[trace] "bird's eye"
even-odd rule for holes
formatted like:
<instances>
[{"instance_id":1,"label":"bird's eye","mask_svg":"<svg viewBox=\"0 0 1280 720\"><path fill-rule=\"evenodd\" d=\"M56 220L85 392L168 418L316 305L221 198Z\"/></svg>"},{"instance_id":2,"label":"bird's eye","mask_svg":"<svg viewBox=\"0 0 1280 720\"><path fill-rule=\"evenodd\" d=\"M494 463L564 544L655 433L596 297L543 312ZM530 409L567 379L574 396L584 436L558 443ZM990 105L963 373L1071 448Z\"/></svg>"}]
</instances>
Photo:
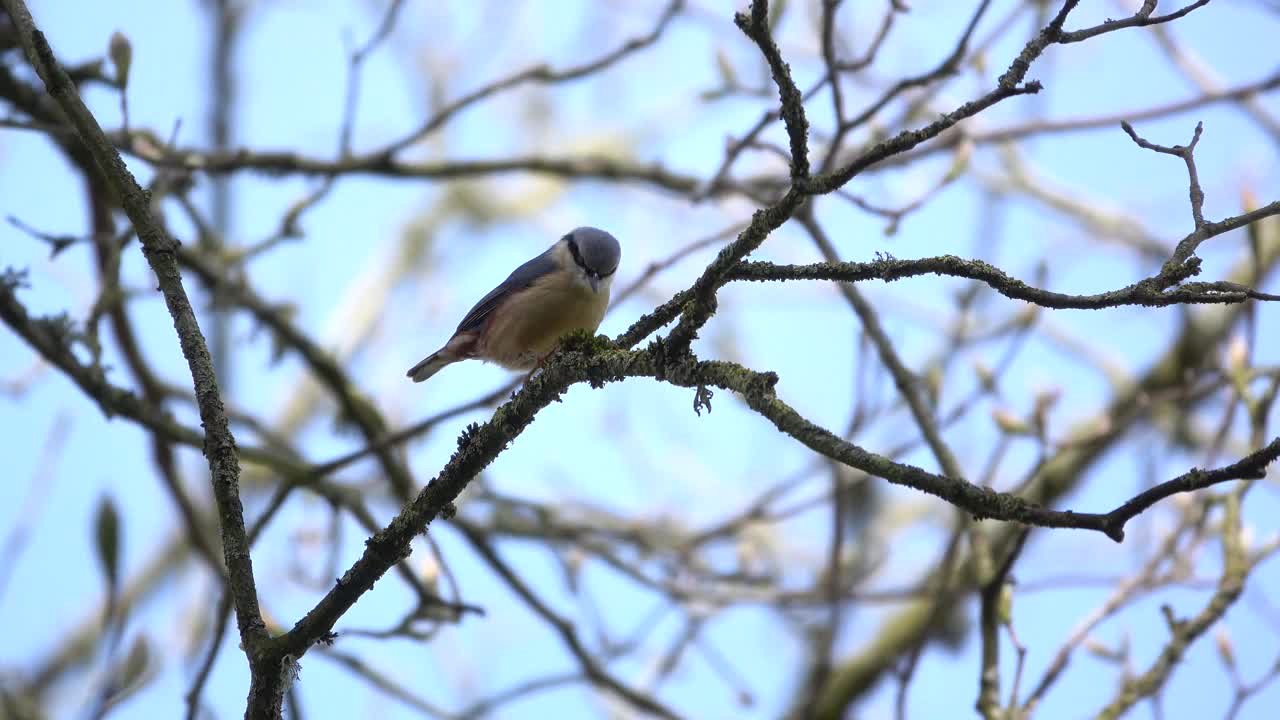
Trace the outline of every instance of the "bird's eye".
<instances>
[{"instance_id":1,"label":"bird's eye","mask_svg":"<svg viewBox=\"0 0 1280 720\"><path fill-rule=\"evenodd\" d=\"M582 257L577 243L571 235L567 235L565 239L567 240L568 247L575 263L580 267L587 270L587 267Z\"/></svg>"}]
</instances>

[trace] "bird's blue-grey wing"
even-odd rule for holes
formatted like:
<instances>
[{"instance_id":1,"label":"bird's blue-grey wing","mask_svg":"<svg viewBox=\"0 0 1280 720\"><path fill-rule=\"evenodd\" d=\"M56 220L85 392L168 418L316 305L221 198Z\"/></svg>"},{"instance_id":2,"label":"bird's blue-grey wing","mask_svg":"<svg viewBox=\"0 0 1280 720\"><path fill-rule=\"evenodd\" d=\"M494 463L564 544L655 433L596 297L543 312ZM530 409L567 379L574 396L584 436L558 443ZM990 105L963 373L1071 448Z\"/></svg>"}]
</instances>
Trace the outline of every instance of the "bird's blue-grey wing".
<instances>
[{"instance_id":1,"label":"bird's blue-grey wing","mask_svg":"<svg viewBox=\"0 0 1280 720\"><path fill-rule=\"evenodd\" d=\"M516 269L504 281L485 296L470 310L457 327L456 333L477 331L492 312L514 293L528 287L541 277L557 270L558 266L552 254L552 248L528 261Z\"/></svg>"}]
</instances>

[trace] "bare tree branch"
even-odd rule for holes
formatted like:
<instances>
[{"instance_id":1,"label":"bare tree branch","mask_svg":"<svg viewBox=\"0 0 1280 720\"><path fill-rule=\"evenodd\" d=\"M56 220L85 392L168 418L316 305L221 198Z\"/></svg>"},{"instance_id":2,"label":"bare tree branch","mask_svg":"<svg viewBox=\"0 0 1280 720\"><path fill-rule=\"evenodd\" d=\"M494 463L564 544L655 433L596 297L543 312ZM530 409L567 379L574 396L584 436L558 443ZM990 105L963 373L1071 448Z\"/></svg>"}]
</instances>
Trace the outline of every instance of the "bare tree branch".
<instances>
[{"instance_id":1,"label":"bare tree branch","mask_svg":"<svg viewBox=\"0 0 1280 720\"><path fill-rule=\"evenodd\" d=\"M184 288L174 256L174 243L154 220L146 193L139 187L80 98L75 86L57 61L42 33L36 28L23 0L5 0L4 6L17 32L28 61L35 68L53 97L58 101L91 153L107 184L115 191L137 231L145 255L154 270L193 377L205 435L205 453L208 458L215 497L220 509L224 559L229 573L228 581L235 599L239 628L251 663L266 634L259 607L239 495L239 468L236 447L223 406L209 353ZM269 705L257 706L262 697L250 689L251 706L270 714Z\"/></svg>"}]
</instances>

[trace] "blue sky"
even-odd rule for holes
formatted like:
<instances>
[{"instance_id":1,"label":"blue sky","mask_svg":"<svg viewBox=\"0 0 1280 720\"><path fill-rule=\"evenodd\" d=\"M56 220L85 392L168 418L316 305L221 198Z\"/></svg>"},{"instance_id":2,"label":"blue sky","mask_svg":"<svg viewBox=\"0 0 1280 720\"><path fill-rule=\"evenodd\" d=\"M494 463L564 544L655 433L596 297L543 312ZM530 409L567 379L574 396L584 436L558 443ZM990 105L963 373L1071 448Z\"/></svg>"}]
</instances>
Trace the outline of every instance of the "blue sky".
<instances>
[{"instance_id":1,"label":"blue sky","mask_svg":"<svg viewBox=\"0 0 1280 720\"><path fill-rule=\"evenodd\" d=\"M747 218L753 208L741 199L692 205L653 189L589 182L564 186L514 175L471 186L498 204L533 209L487 225L456 217L432 226L426 216L448 189L442 184L349 178L303 220L306 238L283 246L252 265L250 280L266 297L297 303L299 324L336 348L367 317L370 339L348 363L354 378L397 423L409 423L499 386L508 375L492 366L454 366L425 386L408 386L402 370L441 344L465 309L513 267L577 224L606 226L624 242L620 287L675 248ZM689 391L633 379L600 392L581 387L547 410L485 474L492 487L513 496L705 526L741 507L763 488L810 465L811 454L721 392L710 415L693 416ZM150 465L146 437L129 422L103 419L66 379L47 369L21 398L0 402L12 481L0 485L0 529L34 517L35 530L0 602L0 667L22 667L96 607L103 588L91 551L91 517L101 495L113 495L126 520L125 576L137 571L179 525ZM507 97L463 114L414 153L420 159L499 157L516 151L566 155L601 146L705 177L719 164L725 137L751 127L764 105L755 99L728 100L708 108L689 99L716 84L715 53L721 50L747 83L758 77L756 51L730 23L733 3L697 2L658 45L614 67L602 80ZM428 112L433 91L451 98L540 58L559 66L592 58L651 27L659 2L522 2L507 12L409 1L398 32L365 66L354 145L357 152L402 136ZM977 185L965 181L948 188L887 237L882 222L835 201L817 206L844 257L979 255L1026 279L1048 254L1051 289L1090 292L1114 288L1153 272L1134 252L1087 243L1086 229L1033 203L1011 202L994 234L981 235ZM255 8L241 47L239 137L247 146L332 155L345 85L347 48L370 34L382 4L294 1ZM780 395L817 423L840 428L848 421L858 323L831 286L811 284L730 286L695 350L780 372ZM573 662L447 528L432 530L463 585L465 600L489 607L489 616L446 629L429 645L344 639L339 649L361 653L424 696L453 708L465 700L454 688L488 693ZM183 144L203 145L206 34L199 3L135 0L110 3L35 2L32 9L59 55L72 62L97 56L117 28L132 41L131 121L167 134L179 119ZM1195 94L1149 40L1134 30L1050 50L1032 72L1049 90L984 112L980 126L1123 111ZM1190 228L1184 167L1175 159L1139 150L1117 127L1034 141L1027 146L1036 168L1084 200L1136 217L1153 236L1172 242ZM799 646L776 616L756 606L716 614L705 637L758 694L756 706L743 709L706 659L694 654L667 685L662 699L696 717L774 717L788 699ZM1138 127L1153 142L1185 143L1197 119L1206 123L1198 157L1210 217L1236 214L1242 187L1272 201L1280 188L1276 145L1236 110L1208 108ZM0 212L49 233L83 233L86 214L78 181L37 135L0 131ZM165 648L162 676L121 710L128 717L166 717L180 704L191 675L186 627L215 601L208 579L189 571L132 617L125 637L143 632ZM1172 31L1231 85L1264 77L1277 20L1255 4L1221 2L1190 16ZM90 254L79 246L50 261L43 246L9 225L0 225L0 266L30 267L32 288L21 296L33 312L85 312L94 292ZM1041 340L1030 344L1003 381L1012 408L1026 411L1037 388L1062 388L1055 423L1091 415L1108 390L1105 378ZM924 279L866 287L904 355L917 366L941 347L937 329L960 282ZM1126 370L1139 372L1180 324L1180 311L1052 312L1045 320L1062 334L1103 341ZM278 520L253 555L268 609L286 625L315 603L321 593L286 580L298 531L323 529L329 517L322 503L300 499ZM275 363L242 317L235 322L234 403L271 418L306 396L293 357ZM944 56L974 3L916 3L877 63L877 77L924 71ZM1025 582L1082 570L1113 575L1131 567L1139 550L1080 532L1040 533L1017 574ZM1104 597L1105 587L1022 595L1015 619L1035 679L1071 626ZM310 717L414 717L317 654L305 658L300 688ZM910 701L912 717L967 715L975 698L977 645L925 654ZM1138 435L1154 452L1114 452L1069 502L1077 510L1107 510L1135 492L1146 460L1165 478L1200 461ZM246 245L272 234L284 210L315 184L307 179L245 174L236 176L233 239ZM1197 717L1220 710L1229 694L1209 641L1195 646L1166 695L1166 718ZM1246 678L1273 663L1278 631L1252 601L1280 590L1269 565L1228 620ZM1138 667L1146 667L1165 637L1160 601L1187 615L1203 604L1203 593L1175 591L1141 604L1096 634L1107 643L1130 638ZM1079 653L1040 717L1074 717L1100 706L1113 692L1115 668ZM583 579L610 629L635 627L658 601L592 561ZM543 548L508 542L503 553L564 614L590 625L581 602L565 591L555 559ZM188 379L164 306L153 295L133 303L145 346L166 379ZM885 203L920 192L950 164L943 154L917 165L858 178L849 189ZM613 335L694 277L713 251L703 251L663 274L649 291L615 307L600 330ZM534 695L502 717L600 717L607 709L578 685ZM241 713L247 672L231 638L204 695L221 718ZM408 594L388 578L346 615L338 628L385 628L408 606ZM884 587L899 586L931 559L940 536L918 527L896 538ZM445 462L461 427L486 415L473 412L410 446L411 466L423 483ZM779 528L784 555L800 564L825 549L827 514L817 511ZM990 85L1019 47L1005 41L992 46L986 71L969 70L943 94L942 106L954 106ZM795 9L782 26L782 44L802 88L816 77L806 19ZM947 434L966 467L980 467L995 438L983 412ZM392 248L414 226L433 229L425 255L385 294L375 280L399 263ZM72 417L68 442L34 504L27 504L45 435L60 415ZM613 666L620 677L638 683L681 627L668 614L639 658ZM322 461L359 445L321 418L302 433L308 457ZM818 256L798 229L785 226L759 251L758 258L802 263ZM1204 279L1215 279L1241 256L1242 233L1206 243ZM8 331L0 333L0 378L14 378L36 358ZM847 2L848 33L863 48L883 4ZM861 607L840 646L850 653L868 638L884 609ZM1264 486L1249 503L1260 536L1275 532L1276 493ZM910 427L905 417L875 427L857 441L872 450L894 445ZM106 127L120 123L116 97L97 89L87 99ZM1122 14L1113 4L1092 2L1071 18L1074 28ZM894 687L885 683L863 707L867 718L891 716ZM62 686L58 714L75 717L90 684ZM349 566L362 548L363 530L347 522L340 567ZM947 396L960 397L974 379L963 361L945 384ZM935 500L892 490L909 508L946 517ZM135 251L124 266L130 285L147 287L146 265ZM1008 483L1035 457L1024 443L1009 456ZM1019 311L1018 303L991 297L980 307L997 318ZM1280 694L1273 686L1241 715L1260 718ZM183 468L200 491L202 457L183 450ZM1278 315L1263 307L1257 338L1276 337ZM1013 3L999 3L982 28L989 32ZM741 169L776 168L767 156L751 156ZM1272 341L1257 347L1258 362L1278 361ZM826 95L810 103L810 115L825 123ZM442 76L438 90L413 70L423 66ZM994 344L973 353L992 364L1003 350ZM373 468L362 465L341 479L368 481ZM996 169L996 153L983 152L974 167ZM379 520L390 519L395 505L376 501ZM932 458L916 453L905 459L932 468ZM118 357L112 378L128 382ZM322 556L302 555L318 571Z\"/></svg>"}]
</instances>

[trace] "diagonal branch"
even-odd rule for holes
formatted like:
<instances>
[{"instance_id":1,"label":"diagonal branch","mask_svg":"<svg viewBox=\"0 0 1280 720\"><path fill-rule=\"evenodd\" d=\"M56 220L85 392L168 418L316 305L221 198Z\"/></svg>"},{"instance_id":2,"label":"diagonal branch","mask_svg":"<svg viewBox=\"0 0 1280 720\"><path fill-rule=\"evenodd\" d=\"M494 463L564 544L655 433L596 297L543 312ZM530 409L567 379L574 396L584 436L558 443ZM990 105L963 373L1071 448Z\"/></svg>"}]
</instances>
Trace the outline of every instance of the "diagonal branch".
<instances>
[{"instance_id":1,"label":"diagonal branch","mask_svg":"<svg viewBox=\"0 0 1280 720\"><path fill-rule=\"evenodd\" d=\"M258 646L266 639L266 630L260 613L239 493L239 466L236 446L221 399L209 352L183 285L174 254L175 245L152 216L148 194L136 182L79 96L74 84L58 62L42 32L38 30L23 0L3 0L28 61L40 76L51 96L59 103L95 161L103 180L116 193L136 230L146 258L155 273L193 378L201 420L205 428L204 451L209 463L215 500L219 509L224 558L242 640L252 663Z\"/></svg>"},{"instance_id":2,"label":"diagonal branch","mask_svg":"<svg viewBox=\"0 0 1280 720\"><path fill-rule=\"evenodd\" d=\"M791 156L791 177L794 182L808 178L810 170L807 141L808 125L803 106L803 97L792 78L789 65L784 62L769 27L769 5L767 0L752 0L749 13L735 13L734 22L757 46L768 63L773 80L779 91L780 111L789 139Z\"/></svg>"},{"instance_id":3,"label":"diagonal branch","mask_svg":"<svg viewBox=\"0 0 1280 720\"><path fill-rule=\"evenodd\" d=\"M1198 0L1176 11L1160 16L1152 17L1152 13L1158 4L1156 0L1144 0L1143 6L1132 16L1119 20L1108 20L1096 26L1075 31L1062 32L1057 42L1064 44L1078 42L1103 34L1124 28L1135 27L1144 27L1166 23L1180 18L1208 4L1211 0Z\"/></svg>"},{"instance_id":4,"label":"diagonal branch","mask_svg":"<svg viewBox=\"0 0 1280 720\"><path fill-rule=\"evenodd\" d=\"M740 233L735 241L726 246L687 291L679 296L682 316L678 324L667 336L667 355L674 358L686 352L698 331L716 311L717 303L716 292L727 282L726 275L732 267L760 246L769 235L792 217L804 202L805 196L794 186L772 204L755 212L749 226ZM768 0L756 0L752 3L750 16L741 13L735 14L735 22L759 47L769 63L773 79L779 90L781 110L791 146L791 173L794 184L809 179L809 168L807 138L808 126L802 96L791 77L789 66L783 61L768 28ZM635 323L625 334L627 346L639 341L644 335L636 335L640 328L656 329L670 320L654 323L673 311L678 300L674 299Z\"/></svg>"},{"instance_id":5,"label":"diagonal branch","mask_svg":"<svg viewBox=\"0 0 1280 720\"><path fill-rule=\"evenodd\" d=\"M571 385L585 381L597 386L631 377L654 377L685 388L714 387L740 392L747 405L773 423L775 427L818 453L864 472L941 498L979 518L990 518L1046 527L1099 530L1118 542L1124 538L1124 523L1147 506L1123 506L1109 513L1081 513L1048 509L1017 496L937 474L872 453L807 420L774 394L775 374L755 372L734 363L688 359L673 365L659 342L642 351L611 350L603 341L578 335L485 424L470 426L460 439L458 449L442 470L393 521L367 541L365 552L328 593L289 633L272 641L271 653L299 657L316 641L329 636L334 623L396 562L409 553L409 543L449 506L472 479L518 437L541 409L559 398ZM1280 456L1280 439L1240 463L1196 476L1196 482L1172 481L1164 488L1169 494L1242 477L1255 477L1257 471Z\"/></svg>"},{"instance_id":6,"label":"diagonal branch","mask_svg":"<svg viewBox=\"0 0 1280 720\"><path fill-rule=\"evenodd\" d=\"M1130 519L1148 509L1157 502L1172 495L1206 488L1224 482L1241 479L1260 479L1264 477L1268 465L1280 456L1280 437L1267 445L1232 464L1212 470L1192 469L1184 474L1150 488L1131 499L1108 514L1116 522L1122 525Z\"/></svg>"}]
</instances>

